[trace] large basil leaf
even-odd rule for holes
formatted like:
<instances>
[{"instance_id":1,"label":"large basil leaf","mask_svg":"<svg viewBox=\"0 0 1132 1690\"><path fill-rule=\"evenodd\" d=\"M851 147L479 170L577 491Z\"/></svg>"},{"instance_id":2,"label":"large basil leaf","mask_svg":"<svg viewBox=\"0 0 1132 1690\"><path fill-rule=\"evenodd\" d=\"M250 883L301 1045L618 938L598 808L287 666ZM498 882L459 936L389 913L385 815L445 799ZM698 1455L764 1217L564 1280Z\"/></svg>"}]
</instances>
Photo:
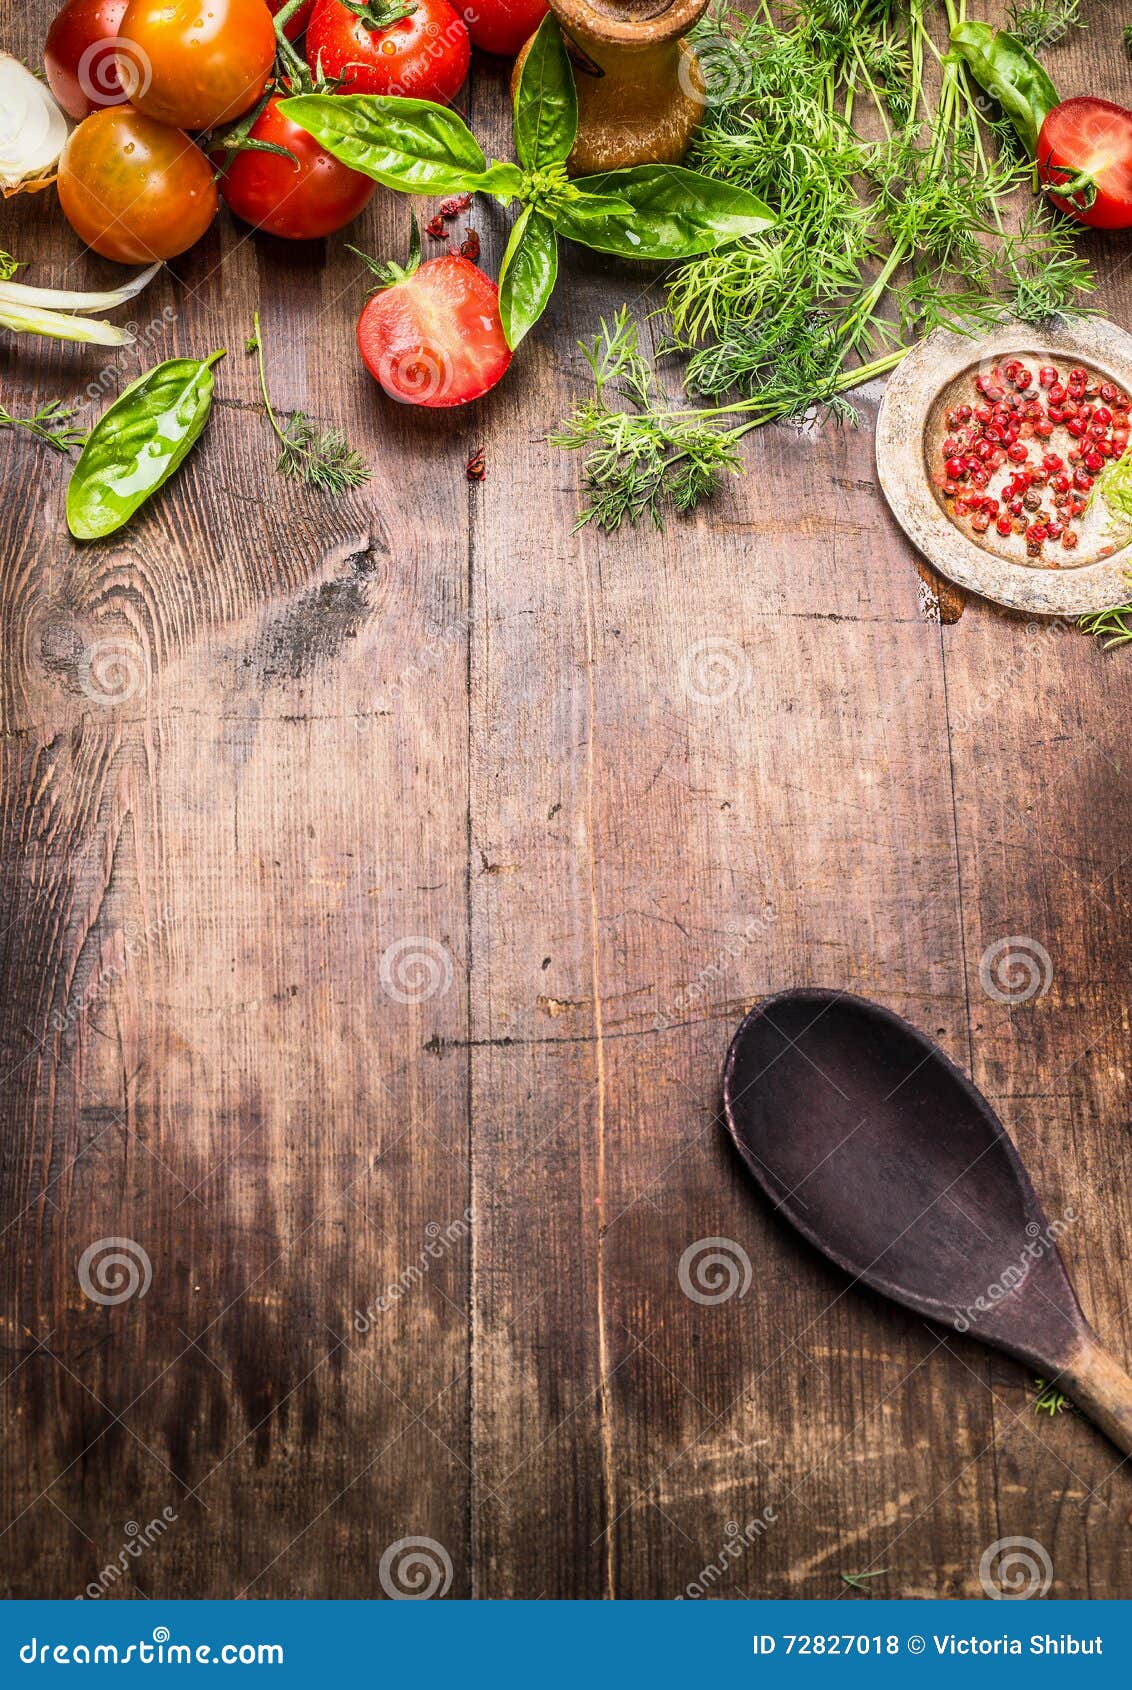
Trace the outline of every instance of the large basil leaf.
<instances>
[{"instance_id":1,"label":"large basil leaf","mask_svg":"<svg viewBox=\"0 0 1132 1690\"><path fill-rule=\"evenodd\" d=\"M774 213L750 192L682 167L667 165L647 165L574 180L574 186L582 191L581 197L555 208L555 225L562 235L597 250L637 259L668 259L698 255L730 240L764 231L775 223ZM589 193L616 195L634 207L632 216L586 211Z\"/></svg>"},{"instance_id":2,"label":"large basil leaf","mask_svg":"<svg viewBox=\"0 0 1132 1690\"><path fill-rule=\"evenodd\" d=\"M382 95L301 95L281 101L279 110L315 138L333 157L388 187L416 193L449 193L469 190L486 167L485 156L470 131L453 109L428 101Z\"/></svg>"},{"instance_id":3,"label":"large basil leaf","mask_svg":"<svg viewBox=\"0 0 1132 1690\"><path fill-rule=\"evenodd\" d=\"M573 73L559 25L553 13L548 13L536 33L522 68L515 98L514 121L514 141L519 160L529 170L541 169L551 164L564 163L573 147L578 125L578 105Z\"/></svg>"},{"instance_id":4,"label":"large basil leaf","mask_svg":"<svg viewBox=\"0 0 1132 1690\"><path fill-rule=\"evenodd\" d=\"M557 275L557 239L553 227L547 218L532 206L527 206L513 228L501 266L499 292L501 318L508 345L514 348L542 313L553 291Z\"/></svg>"},{"instance_id":5,"label":"large basil leaf","mask_svg":"<svg viewBox=\"0 0 1132 1690\"><path fill-rule=\"evenodd\" d=\"M66 494L67 523L76 539L104 537L118 529L179 467L202 432L210 412L214 385L211 366L225 354L220 350L206 360L173 359L160 364L131 383L96 423L77 461Z\"/></svg>"}]
</instances>

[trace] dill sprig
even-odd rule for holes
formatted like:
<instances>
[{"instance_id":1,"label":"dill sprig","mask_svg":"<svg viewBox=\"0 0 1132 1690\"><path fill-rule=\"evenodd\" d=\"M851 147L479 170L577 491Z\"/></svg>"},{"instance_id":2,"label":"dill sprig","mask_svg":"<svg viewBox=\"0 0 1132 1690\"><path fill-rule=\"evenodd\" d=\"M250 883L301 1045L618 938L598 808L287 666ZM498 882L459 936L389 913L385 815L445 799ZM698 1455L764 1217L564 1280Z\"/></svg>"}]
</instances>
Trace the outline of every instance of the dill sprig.
<instances>
[{"instance_id":1,"label":"dill sprig","mask_svg":"<svg viewBox=\"0 0 1132 1690\"><path fill-rule=\"evenodd\" d=\"M624 311L585 350L594 380L594 399L581 403L553 438L566 449L585 451L585 481L592 500L582 519L608 527L693 508L742 464L735 447L744 434L768 420L822 416L853 423L852 388L894 367L919 338L940 326L968 334L992 326L1008 312L1033 324L1073 312L1093 284L1090 267L1073 249L1073 225L1042 200L1021 211L1032 190L1032 162L1021 158L1009 126L976 93L963 66L946 58L946 32L963 13L953 0L943 0L939 46L924 21L933 0L799 0L779 24L764 3L753 18L725 8L703 19L692 33L706 87L705 114L687 160L696 169L754 192L778 213L775 227L675 266L666 284L669 329L661 350L682 358L688 398L714 402L684 409L670 404L643 357ZM1065 26L1072 7L1049 0L1046 27L1056 13ZM938 96L928 99L928 67L938 74Z\"/></svg>"},{"instance_id":2,"label":"dill sprig","mask_svg":"<svg viewBox=\"0 0 1132 1690\"><path fill-rule=\"evenodd\" d=\"M22 429L59 452L65 453L76 447L81 447L86 440L86 432L73 427L70 420L75 414L74 408L66 406L61 401L52 401L42 406L30 417L16 417L0 405L0 429L7 428Z\"/></svg>"},{"instance_id":3,"label":"dill sprig","mask_svg":"<svg viewBox=\"0 0 1132 1690\"><path fill-rule=\"evenodd\" d=\"M246 343L246 351L256 354L260 389L267 417L280 443L281 449L277 464L278 473L304 481L308 485L335 496L362 485L369 479L371 472L360 452L353 448L341 430L332 426L321 428L301 411L293 413L285 423L281 423L270 399L267 383L258 311L253 314L253 333Z\"/></svg>"},{"instance_id":4,"label":"dill sprig","mask_svg":"<svg viewBox=\"0 0 1132 1690\"><path fill-rule=\"evenodd\" d=\"M844 421L856 418L842 396L847 389L891 369L904 353L887 353L865 368L838 369L830 357L830 340L823 324L811 325L807 333L779 363L774 378L762 379L753 398L722 407L680 408L669 405L660 392L652 366L639 350L638 327L624 306L610 324L604 320L593 344L581 346L594 378L595 398L581 403L550 440L565 450L584 450L584 480L592 502L580 515L577 528L592 521L608 531L646 517L662 529L666 511L688 512L716 489L723 474L742 472L736 445L748 431L776 418L798 420L824 412Z\"/></svg>"},{"instance_id":5,"label":"dill sprig","mask_svg":"<svg viewBox=\"0 0 1132 1690\"><path fill-rule=\"evenodd\" d=\"M1061 39L1072 29L1082 29L1087 26L1080 16L1080 0L1053 0L1048 4L1039 3L1020 5L1017 0L1012 0L1008 13L1010 31L1029 48L1035 49L1054 44Z\"/></svg>"}]
</instances>

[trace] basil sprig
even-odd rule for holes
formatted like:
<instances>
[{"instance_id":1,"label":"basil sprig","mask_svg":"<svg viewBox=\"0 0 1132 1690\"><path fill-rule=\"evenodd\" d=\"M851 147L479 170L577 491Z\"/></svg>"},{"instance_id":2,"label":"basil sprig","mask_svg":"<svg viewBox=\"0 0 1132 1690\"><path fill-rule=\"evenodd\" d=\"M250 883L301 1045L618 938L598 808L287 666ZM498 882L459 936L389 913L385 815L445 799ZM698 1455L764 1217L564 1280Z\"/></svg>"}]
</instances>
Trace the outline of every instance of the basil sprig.
<instances>
[{"instance_id":1,"label":"basil sprig","mask_svg":"<svg viewBox=\"0 0 1132 1690\"><path fill-rule=\"evenodd\" d=\"M509 346L515 347L545 309L556 282L558 236L615 256L655 260L690 257L771 227L775 217L761 200L745 190L682 167L649 165L571 180L566 169L578 129L578 105L573 73L560 27L551 13L541 23L524 62L515 95L514 138L518 163L488 162L474 137L454 111L431 102L387 96L301 96L283 101L280 110L340 161L392 188L411 193L485 192L507 205L517 200L523 208L507 243L500 274L500 313Z\"/></svg>"},{"instance_id":2,"label":"basil sprig","mask_svg":"<svg viewBox=\"0 0 1132 1690\"><path fill-rule=\"evenodd\" d=\"M132 382L96 423L85 444L70 479L66 499L67 520L72 534L79 539L99 538L116 531L179 468L205 427L211 408L214 385L212 367L225 353L221 349L206 360L179 358L164 362Z\"/></svg>"}]
</instances>

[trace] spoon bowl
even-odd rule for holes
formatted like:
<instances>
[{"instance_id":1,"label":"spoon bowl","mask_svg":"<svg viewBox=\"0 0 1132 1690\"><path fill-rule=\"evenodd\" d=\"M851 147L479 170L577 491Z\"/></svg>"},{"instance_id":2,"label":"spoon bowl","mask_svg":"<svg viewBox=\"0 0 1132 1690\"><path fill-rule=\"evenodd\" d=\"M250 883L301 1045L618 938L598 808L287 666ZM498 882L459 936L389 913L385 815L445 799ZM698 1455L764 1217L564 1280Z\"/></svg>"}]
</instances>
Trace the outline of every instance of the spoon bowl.
<instances>
[{"instance_id":1,"label":"spoon bowl","mask_svg":"<svg viewBox=\"0 0 1132 1690\"><path fill-rule=\"evenodd\" d=\"M1132 1382L1095 1337L1080 1307L1056 1243L1075 1217L1047 1218L1012 1141L986 1099L934 1042L893 1012L844 992L811 988L780 993L761 1002L739 1027L726 1058L723 1088L726 1125L747 1168L780 1214L845 1272L895 1301L961 1332L970 1332L1059 1382L1126 1453L1132 1453Z\"/></svg>"}]
</instances>

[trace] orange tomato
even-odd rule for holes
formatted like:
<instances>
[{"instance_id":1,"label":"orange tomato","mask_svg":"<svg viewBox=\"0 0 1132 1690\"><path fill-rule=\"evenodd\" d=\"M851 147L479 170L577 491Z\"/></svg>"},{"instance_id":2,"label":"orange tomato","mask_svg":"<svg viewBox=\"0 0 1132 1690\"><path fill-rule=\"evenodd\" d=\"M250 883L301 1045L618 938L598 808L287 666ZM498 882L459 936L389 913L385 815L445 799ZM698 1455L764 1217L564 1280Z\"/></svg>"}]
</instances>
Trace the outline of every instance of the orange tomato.
<instances>
[{"instance_id":1,"label":"orange tomato","mask_svg":"<svg viewBox=\"0 0 1132 1690\"><path fill-rule=\"evenodd\" d=\"M120 25L121 49L131 80L131 102L150 118L185 130L202 130L236 119L260 99L273 65L276 42L272 17L265 0L130 0Z\"/></svg>"},{"instance_id":2,"label":"orange tomato","mask_svg":"<svg viewBox=\"0 0 1132 1690\"><path fill-rule=\"evenodd\" d=\"M124 263L139 264L170 258L190 247L206 231L217 211L218 199L212 168L202 152L183 131L158 123L127 105L100 110L85 119L70 135L59 162L57 191L64 214L80 238L102 256Z\"/></svg>"}]
</instances>

